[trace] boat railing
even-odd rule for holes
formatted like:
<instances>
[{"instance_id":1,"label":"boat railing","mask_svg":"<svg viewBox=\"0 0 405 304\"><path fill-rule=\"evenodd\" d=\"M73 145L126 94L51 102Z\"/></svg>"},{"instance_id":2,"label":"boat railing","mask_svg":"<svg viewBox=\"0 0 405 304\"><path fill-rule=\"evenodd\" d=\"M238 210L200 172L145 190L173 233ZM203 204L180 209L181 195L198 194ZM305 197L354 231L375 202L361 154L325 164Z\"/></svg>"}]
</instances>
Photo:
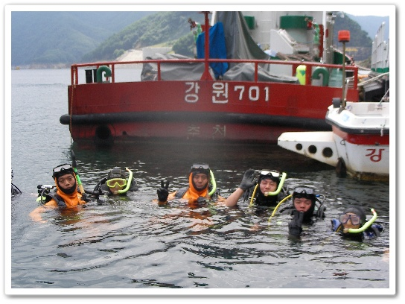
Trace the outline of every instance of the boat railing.
<instances>
[{"instance_id":1,"label":"boat railing","mask_svg":"<svg viewBox=\"0 0 405 304\"><path fill-rule=\"evenodd\" d=\"M90 68L96 70L104 66L108 67L111 73L111 76L106 76L109 82L115 83L116 75L116 68L120 66L151 64L156 64L157 68L157 77L156 81L163 81L161 75L162 73L161 68L162 64L195 63L203 63L207 64L214 63L250 63L254 65L254 82L259 82L259 66L266 65L280 65L291 66L291 76L296 76L297 68L300 66L304 66L305 76L305 85L311 86L313 82L311 82L314 69L319 67L331 70L331 69L340 70L342 69L342 65L338 64L327 64L316 62L290 61L276 60L239 59L214 59L210 58L209 60L203 59L150 59L131 61L109 61L93 63L85 63L73 64L71 67L71 85L79 85L79 69L84 68ZM358 76L358 66L346 66L345 69L353 72L353 83L352 88L357 90ZM201 78L201 80L209 80L213 81L214 79L204 73Z\"/></svg>"}]
</instances>

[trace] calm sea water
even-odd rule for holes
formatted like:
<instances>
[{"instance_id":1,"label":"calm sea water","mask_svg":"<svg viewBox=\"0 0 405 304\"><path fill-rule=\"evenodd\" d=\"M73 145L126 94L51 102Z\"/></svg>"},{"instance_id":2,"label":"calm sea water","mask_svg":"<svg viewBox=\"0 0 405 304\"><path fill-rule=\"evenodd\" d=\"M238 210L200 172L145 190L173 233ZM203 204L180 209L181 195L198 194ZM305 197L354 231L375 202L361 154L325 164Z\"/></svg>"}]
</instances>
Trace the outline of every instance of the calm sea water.
<instances>
[{"instance_id":1,"label":"calm sea water","mask_svg":"<svg viewBox=\"0 0 405 304\"><path fill-rule=\"evenodd\" d=\"M24 193L6 203L6 217L11 218L10 240L6 239L11 252L10 287L15 294L24 289L24 294L50 292L57 289L59 293L76 293L68 288L81 292L97 288L96 294L121 292L158 294L180 288L208 294L212 291L236 289L232 294L253 292L271 294L290 293L291 287L297 293L318 293L320 288L334 294L356 292L370 294L384 294L394 287L394 260L390 259L390 211L396 206L390 200L390 184L337 178L333 168L282 149L275 145L216 144L161 141L144 141L128 146L115 146L109 149L76 146L71 140L68 127L59 123L59 117L67 112L67 86L70 81L70 70L19 70L11 72L11 166L14 171L14 182ZM192 162L208 162L214 172L221 195L226 197L239 185L243 172L249 168L264 168L277 169L288 173L287 184L292 186L303 183L314 186L320 194L324 194L327 207L326 218L314 224L300 242L290 242L287 237L287 215L277 215L268 226L269 212L260 215L248 208L248 202L241 202L238 208L228 208L212 204L195 210L181 204L159 207L152 202L162 179L171 179L170 189L174 190L186 184L188 171ZM32 222L28 214L36 207L37 184L52 184L51 172L53 167L61 163L70 162L70 148L75 150L80 176L86 189L90 189L114 166L132 168L140 189L126 198L101 205L93 202L76 214L62 214L57 210L42 215L46 223ZM379 215L378 222L385 227L381 237L373 241L360 243L343 239L330 231L330 220L337 217L348 204L362 205L366 209L375 208Z\"/></svg>"}]
</instances>

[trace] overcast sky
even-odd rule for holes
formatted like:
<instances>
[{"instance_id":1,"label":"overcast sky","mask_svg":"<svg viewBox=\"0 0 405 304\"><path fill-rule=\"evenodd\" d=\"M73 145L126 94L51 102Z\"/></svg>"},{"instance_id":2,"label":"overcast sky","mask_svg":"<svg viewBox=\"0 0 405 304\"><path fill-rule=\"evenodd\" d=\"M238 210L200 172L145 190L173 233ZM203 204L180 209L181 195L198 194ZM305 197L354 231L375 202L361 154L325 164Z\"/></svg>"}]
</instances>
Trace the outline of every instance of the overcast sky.
<instances>
[{"instance_id":1,"label":"overcast sky","mask_svg":"<svg viewBox=\"0 0 405 304\"><path fill-rule=\"evenodd\" d=\"M347 5L343 10L345 13L357 16L389 16L391 11L393 11L389 9L393 7L386 6L377 6L373 7L368 5L358 6L353 6Z\"/></svg>"}]
</instances>

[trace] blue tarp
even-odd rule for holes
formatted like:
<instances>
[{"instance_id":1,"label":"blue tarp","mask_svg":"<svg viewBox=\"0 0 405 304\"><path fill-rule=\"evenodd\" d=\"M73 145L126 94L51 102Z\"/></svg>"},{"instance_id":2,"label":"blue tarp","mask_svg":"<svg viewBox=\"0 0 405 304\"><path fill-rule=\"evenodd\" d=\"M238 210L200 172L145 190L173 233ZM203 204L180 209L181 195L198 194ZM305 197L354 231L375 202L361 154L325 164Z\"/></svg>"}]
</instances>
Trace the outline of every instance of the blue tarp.
<instances>
[{"instance_id":1,"label":"blue tarp","mask_svg":"<svg viewBox=\"0 0 405 304\"><path fill-rule=\"evenodd\" d=\"M209 58L222 59L226 59L227 52L226 49L224 30L222 22L218 22L213 26L209 29L209 43L210 47L209 54ZM196 43L197 51L197 58L202 59L205 57L205 31L198 36ZM214 72L216 78L223 75L228 69L228 63L224 62L225 63L214 62L216 63L209 63Z\"/></svg>"}]
</instances>

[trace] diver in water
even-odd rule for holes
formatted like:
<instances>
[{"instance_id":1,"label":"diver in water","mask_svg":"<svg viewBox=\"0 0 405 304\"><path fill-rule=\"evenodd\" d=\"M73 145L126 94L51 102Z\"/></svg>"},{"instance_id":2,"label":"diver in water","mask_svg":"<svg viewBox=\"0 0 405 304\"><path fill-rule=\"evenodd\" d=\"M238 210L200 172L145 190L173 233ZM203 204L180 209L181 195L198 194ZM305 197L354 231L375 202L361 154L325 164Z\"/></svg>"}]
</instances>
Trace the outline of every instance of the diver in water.
<instances>
[{"instance_id":1,"label":"diver in water","mask_svg":"<svg viewBox=\"0 0 405 304\"><path fill-rule=\"evenodd\" d=\"M176 191L169 194L168 185L169 187L169 181L165 182L161 180L161 187L157 191L158 198L159 204L164 204L168 201L176 199L187 199L190 205L198 205L203 204L210 200L215 196L217 196L216 191L216 184L215 179L213 173L210 169L209 165L203 163L201 164L193 164L191 167L188 179L189 179L189 184L187 187L181 188Z\"/></svg>"},{"instance_id":2,"label":"diver in water","mask_svg":"<svg viewBox=\"0 0 405 304\"><path fill-rule=\"evenodd\" d=\"M247 200L250 196L251 204L253 203L257 206L263 206L265 207L276 206L278 202L286 196L286 191L283 187L286 176L286 173L279 174L280 172L273 170L273 171L265 169L259 171L252 169L250 169L245 172L240 185L225 201L225 205L229 207L235 206L240 198L244 195L244 200Z\"/></svg>"},{"instance_id":3,"label":"diver in water","mask_svg":"<svg viewBox=\"0 0 405 304\"><path fill-rule=\"evenodd\" d=\"M12 179L13 181L13 170L11 170L11 197L13 197L17 195L22 193L22 192L17 186L13 184Z\"/></svg>"},{"instance_id":4,"label":"diver in water","mask_svg":"<svg viewBox=\"0 0 405 304\"><path fill-rule=\"evenodd\" d=\"M41 213L46 212L48 210L57 208L64 209L69 209L77 207L77 206L86 204L86 202L82 196L82 194L78 192L78 187L76 175L73 168L70 164L63 164L54 168L52 176L55 182L56 190L50 191L53 186L50 186L48 190L44 188L39 198L39 201L42 205L33 210L30 214L30 217L35 221L42 221ZM40 191L40 186L37 187Z\"/></svg>"},{"instance_id":5,"label":"diver in water","mask_svg":"<svg viewBox=\"0 0 405 304\"><path fill-rule=\"evenodd\" d=\"M310 187L301 186L294 189L292 195L292 205L288 206L280 211L281 213L287 210L291 213L292 218L288 225L289 231L289 236L292 238L300 238L302 231L302 224L312 224L315 218L319 218L323 219L325 216L324 211L325 213L326 208L320 200L318 199L314 189Z\"/></svg>"},{"instance_id":6,"label":"diver in water","mask_svg":"<svg viewBox=\"0 0 405 304\"><path fill-rule=\"evenodd\" d=\"M92 193L97 193L100 195L109 195L107 196L116 195L126 195L128 191L136 191L138 190L136 182L132 172L130 169L126 168L126 170L129 173L127 178L125 171L118 167L114 167L114 168L110 170L107 176L99 181L95 187Z\"/></svg>"},{"instance_id":7,"label":"diver in water","mask_svg":"<svg viewBox=\"0 0 405 304\"><path fill-rule=\"evenodd\" d=\"M373 216L368 222L366 219L366 215L364 211L361 207L355 206L350 206L344 210L344 213L340 215L339 219L335 219L331 220L332 226L332 231L339 232L343 237L357 240L362 241L366 239L372 239L378 237L383 230L382 226L374 223L377 217L377 214L374 209L371 209Z\"/></svg>"},{"instance_id":8,"label":"diver in water","mask_svg":"<svg viewBox=\"0 0 405 304\"><path fill-rule=\"evenodd\" d=\"M109 171L108 175L99 181L92 192L86 190L86 193L97 197L99 203L104 201L113 196L126 196L129 191L137 191L138 189L136 181L131 170L127 168L128 176L127 176L125 171L118 167L115 167Z\"/></svg>"}]
</instances>

